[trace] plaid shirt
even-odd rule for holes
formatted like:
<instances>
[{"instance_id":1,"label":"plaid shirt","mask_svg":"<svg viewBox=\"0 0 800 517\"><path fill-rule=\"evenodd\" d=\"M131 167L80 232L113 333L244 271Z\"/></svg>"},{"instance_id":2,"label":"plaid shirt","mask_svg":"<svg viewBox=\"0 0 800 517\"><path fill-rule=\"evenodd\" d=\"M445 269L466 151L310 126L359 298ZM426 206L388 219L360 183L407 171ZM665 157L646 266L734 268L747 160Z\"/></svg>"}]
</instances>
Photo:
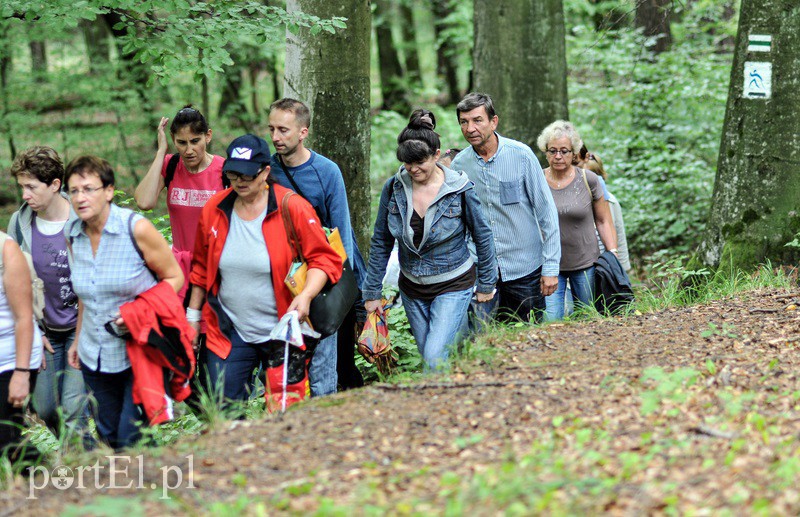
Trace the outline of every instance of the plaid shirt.
<instances>
[{"instance_id":1,"label":"plaid shirt","mask_svg":"<svg viewBox=\"0 0 800 517\"><path fill-rule=\"evenodd\" d=\"M78 345L80 360L92 370L107 373L115 373L123 371L130 367L125 340L113 336L104 328L105 324L119 316L119 307L155 285L156 281L133 243L132 228L142 216L137 214L130 219L131 211L111 204L109 215L102 233L97 252L93 257L90 240L84 229L83 221L77 221L67 228L68 236L72 243L72 252L70 256L73 289L82 302L83 310Z\"/></svg>"}]
</instances>

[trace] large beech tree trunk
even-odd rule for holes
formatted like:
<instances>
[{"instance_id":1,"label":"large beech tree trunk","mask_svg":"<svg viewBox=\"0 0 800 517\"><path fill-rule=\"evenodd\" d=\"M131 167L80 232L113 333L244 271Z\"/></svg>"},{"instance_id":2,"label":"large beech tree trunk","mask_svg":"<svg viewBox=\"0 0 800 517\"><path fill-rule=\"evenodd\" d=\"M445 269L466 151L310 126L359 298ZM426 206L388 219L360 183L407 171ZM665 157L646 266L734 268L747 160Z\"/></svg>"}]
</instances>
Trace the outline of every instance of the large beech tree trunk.
<instances>
[{"instance_id":1,"label":"large beech tree trunk","mask_svg":"<svg viewBox=\"0 0 800 517\"><path fill-rule=\"evenodd\" d=\"M568 118L567 76L563 6L561 0L474 0L474 74L475 90L492 95L500 120L499 133L521 141L536 149L535 141L542 129L555 120Z\"/></svg>"},{"instance_id":2,"label":"large beech tree trunk","mask_svg":"<svg viewBox=\"0 0 800 517\"><path fill-rule=\"evenodd\" d=\"M365 256L369 250L370 222L370 191L369 172L370 158L370 55L371 17L369 0L342 0L336 3L325 0L287 0L288 12L301 11L324 19L336 16L347 17L347 28L332 35L324 32L313 36L304 28L297 36L287 31L287 41L284 80L284 95L301 100L309 106L312 116L309 147L333 160L341 168L347 189L352 222L360 249Z\"/></svg>"},{"instance_id":3,"label":"large beech tree trunk","mask_svg":"<svg viewBox=\"0 0 800 517\"><path fill-rule=\"evenodd\" d=\"M697 258L705 265L712 267L750 268L766 260L796 265L800 255L800 248L783 246L800 233L800 77L800 3L777 0L744 0L742 4L717 172L707 235L698 251ZM746 72L746 62L771 63L772 88L770 98L745 98L745 84L754 86L756 94L761 93L759 78ZM771 35L770 52L748 52L749 35ZM763 81L765 73L763 64L755 71Z\"/></svg>"}]
</instances>

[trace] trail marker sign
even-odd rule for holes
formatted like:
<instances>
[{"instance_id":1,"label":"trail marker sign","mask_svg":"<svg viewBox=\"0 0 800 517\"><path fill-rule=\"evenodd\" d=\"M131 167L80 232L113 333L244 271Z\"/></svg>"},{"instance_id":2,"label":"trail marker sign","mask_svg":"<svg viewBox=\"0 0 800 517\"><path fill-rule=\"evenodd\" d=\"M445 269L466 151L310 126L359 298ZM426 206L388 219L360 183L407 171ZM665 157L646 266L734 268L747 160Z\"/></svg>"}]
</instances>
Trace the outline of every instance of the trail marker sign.
<instances>
[{"instance_id":1,"label":"trail marker sign","mask_svg":"<svg viewBox=\"0 0 800 517\"><path fill-rule=\"evenodd\" d=\"M749 99L767 99L771 98L772 84L772 62L745 62L744 67L744 84L743 97Z\"/></svg>"}]
</instances>

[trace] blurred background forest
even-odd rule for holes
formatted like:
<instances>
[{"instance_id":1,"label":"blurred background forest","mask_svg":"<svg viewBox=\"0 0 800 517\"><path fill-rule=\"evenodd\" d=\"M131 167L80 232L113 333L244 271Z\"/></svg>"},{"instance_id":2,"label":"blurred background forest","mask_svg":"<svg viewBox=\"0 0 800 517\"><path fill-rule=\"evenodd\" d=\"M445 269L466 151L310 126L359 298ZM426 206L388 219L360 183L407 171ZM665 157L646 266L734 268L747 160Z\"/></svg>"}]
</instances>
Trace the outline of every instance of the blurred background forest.
<instances>
[{"instance_id":1,"label":"blurred background forest","mask_svg":"<svg viewBox=\"0 0 800 517\"><path fill-rule=\"evenodd\" d=\"M234 40L221 42L228 58L210 57L203 45L164 49L170 40L131 39L123 1L118 11L91 10L71 18L90 2L63 3L61 22L42 23L38 17L0 6L0 170L0 228L19 203L19 192L6 172L16 152L35 144L54 146L66 161L86 152L107 158L117 170L118 188L131 192L154 158L157 121L191 102L206 114L214 132L212 152L222 155L230 139L246 131L265 135L268 105L283 94L287 28L307 27L318 39L342 28L343 22L294 18L282 11L284 1L266 0L263 5L275 9L257 31L240 30ZM738 2L723 0L562 0L565 30L569 119L577 125L589 149L601 156L610 175L609 188L622 203L631 254L641 273L649 264L664 263L692 252L700 241L710 205L737 26ZM414 106L434 109L444 147L465 147L455 116L454 102L473 87L474 24L472 0L372 0L370 179L374 198L382 182L396 170L395 139ZM190 34L200 16L179 21L178 28ZM339 121L342 135L351 130L346 116ZM499 133L503 133L504 112L500 111ZM203 2L182 2L191 9Z\"/></svg>"}]
</instances>

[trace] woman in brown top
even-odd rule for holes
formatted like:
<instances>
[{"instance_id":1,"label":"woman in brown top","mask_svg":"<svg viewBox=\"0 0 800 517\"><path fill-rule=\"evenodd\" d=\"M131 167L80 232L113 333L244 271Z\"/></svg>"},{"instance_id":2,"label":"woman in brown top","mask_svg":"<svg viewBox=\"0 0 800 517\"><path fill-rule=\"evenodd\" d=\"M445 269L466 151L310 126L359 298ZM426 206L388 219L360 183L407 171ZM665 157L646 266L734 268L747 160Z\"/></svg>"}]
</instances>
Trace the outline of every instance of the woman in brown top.
<instances>
[{"instance_id":1,"label":"woman in brown top","mask_svg":"<svg viewBox=\"0 0 800 517\"><path fill-rule=\"evenodd\" d=\"M564 298L568 280L578 307L593 305L594 263L600 255L595 229L607 250L617 254L617 238L608 204L604 198L602 186L593 172L578 168L572 165L573 154L582 147L581 137L571 123L560 120L549 125L538 137L537 144L546 155L549 165L544 172L558 211L561 246L560 270L556 292L546 298L548 321L559 320L564 317Z\"/></svg>"}]
</instances>

